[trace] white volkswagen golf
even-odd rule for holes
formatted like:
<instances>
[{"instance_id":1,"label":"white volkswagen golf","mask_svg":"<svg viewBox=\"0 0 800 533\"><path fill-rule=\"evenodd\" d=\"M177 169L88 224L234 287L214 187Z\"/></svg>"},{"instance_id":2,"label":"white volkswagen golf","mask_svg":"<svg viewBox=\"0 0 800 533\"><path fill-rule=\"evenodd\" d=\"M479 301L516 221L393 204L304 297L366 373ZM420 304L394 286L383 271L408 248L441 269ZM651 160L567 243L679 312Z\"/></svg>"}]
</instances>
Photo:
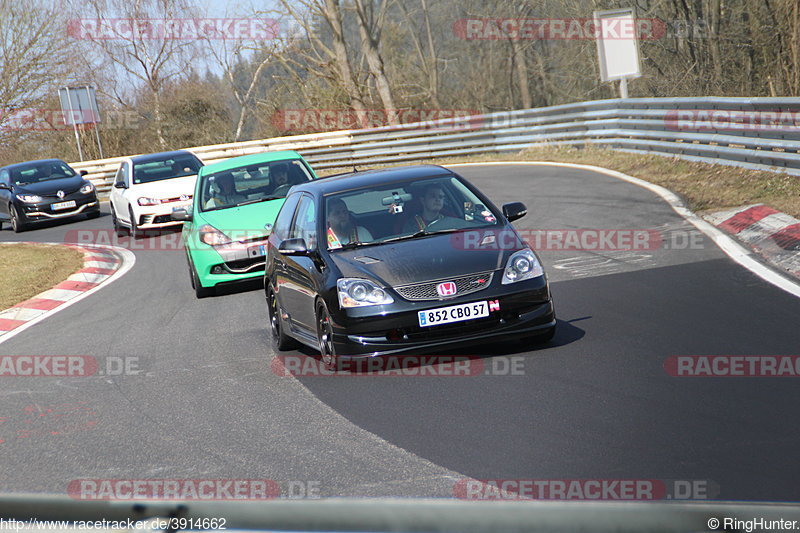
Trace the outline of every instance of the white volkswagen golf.
<instances>
[{"instance_id":1,"label":"white volkswagen golf","mask_svg":"<svg viewBox=\"0 0 800 533\"><path fill-rule=\"evenodd\" d=\"M182 222L172 220L170 216L174 209L191 207L197 174L203 162L189 151L179 150L175 151L134 156L122 161L116 174L110 196L112 222L118 235L123 235L127 230L133 238L141 237L144 230L155 229L182 224Z\"/></svg>"}]
</instances>

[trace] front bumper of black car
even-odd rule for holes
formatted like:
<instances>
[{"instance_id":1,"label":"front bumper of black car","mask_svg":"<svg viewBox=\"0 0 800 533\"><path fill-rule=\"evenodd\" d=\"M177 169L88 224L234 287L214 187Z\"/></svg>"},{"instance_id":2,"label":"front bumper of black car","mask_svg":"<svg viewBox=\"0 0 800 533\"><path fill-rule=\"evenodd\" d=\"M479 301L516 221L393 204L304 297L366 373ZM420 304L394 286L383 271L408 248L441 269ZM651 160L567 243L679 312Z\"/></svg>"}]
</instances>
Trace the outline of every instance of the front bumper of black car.
<instances>
[{"instance_id":1,"label":"front bumper of black car","mask_svg":"<svg viewBox=\"0 0 800 533\"><path fill-rule=\"evenodd\" d=\"M65 197L65 199L47 198L42 202L31 204L19 202L17 204L20 213L24 218L25 223L61 219L100 211L100 206L95 194L91 194L83 195L79 193ZM74 200L75 206L62 209L53 209L52 205L66 202Z\"/></svg>"},{"instance_id":2,"label":"front bumper of black car","mask_svg":"<svg viewBox=\"0 0 800 533\"><path fill-rule=\"evenodd\" d=\"M413 302L400 299L396 296L393 304L368 308L351 309L333 316L334 342L337 354L341 359L371 357L391 354L449 348L467 345L472 346L486 341L507 340L547 333L555 324L555 314L547 283L543 277L517 284L501 285L498 279L486 290L460 298L438 301L419 301ZM494 303L495 308L499 303L499 309L491 311L486 317L426 327L420 326L418 312L455 305L484 301Z\"/></svg>"}]
</instances>

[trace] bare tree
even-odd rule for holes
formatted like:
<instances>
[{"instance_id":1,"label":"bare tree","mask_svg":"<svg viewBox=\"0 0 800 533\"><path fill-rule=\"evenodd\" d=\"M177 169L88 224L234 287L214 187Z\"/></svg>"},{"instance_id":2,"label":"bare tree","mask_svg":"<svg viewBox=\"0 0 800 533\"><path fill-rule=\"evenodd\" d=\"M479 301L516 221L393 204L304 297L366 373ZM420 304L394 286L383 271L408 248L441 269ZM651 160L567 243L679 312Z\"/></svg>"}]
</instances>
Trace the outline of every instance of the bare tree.
<instances>
[{"instance_id":1,"label":"bare tree","mask_svg":"<svg viewBox=\"0 0 800 533\"><path fill-rule=\"evenodd\" d=\"M0 95L0 142L6 142L11 134L3 125L10 119L14 111L41 106L54 92L58 85L68 80L69 50L63 46L62 29L57 22L61 20L55 9L41 2L23 3L13 0L0 0Z\"/></svg>"},{"instance_id":2,"label":"bare tree","mask_svg":"<svg viewBox=\"0 0 800 533\"><path fill-rule=\"evenodd\" d=\"M340 87L348 97L350 107L363 117L367 108L347 50L340 0L281 0L283 10L291 19L299 24L302 30L303 37L296 39L291 51L305 60L300 63L289 54L283 54L280 59L287 68L305 70L310 73L326 78ZM316 26L322 22L330 36L329 43L325 42Z\"/></svg>"},{"instance_id":3,"label":"bare tree","mask_svg":"<svg viewBox=\"0 0 800 533\"><path fill-rule=\"evenodd\" d=\"M383 104L389 124L395 124L399 122L393 95L384 67L384 62L379 49L383 22L385 20L387 0L377 0L377 15L372 4L365 5L363 0L355 0L356 19L361 39L361 51L367 62L372 76L373 76L378 94Z\"/></svg>"},{"instance_id":4,"label":"bare tree","mask_svg":"<svg viewBox=\"0 0 800 533\"><path fill-rule=\"evenodd\" d=\"M196 48L196 42L188 40L181 40L166 34L162 35L155 31L133 31L127 29L124 31L115 31L112 38L103 38L89 30L86 37L107 61L124 77L131 81L139 81L146 89L152 98L152 109L158 143L163 149L167 144L163 131L163 107L162 94L168 83L178 80L186 73L186 65L191 63ZM148 24L152 21L166 21L177 20L188 13L186 6L179 0L135 0L131 2L124 0L89 0L98 19L120 18L129 20L134 24Z\"/></svg>"}]
</instances>

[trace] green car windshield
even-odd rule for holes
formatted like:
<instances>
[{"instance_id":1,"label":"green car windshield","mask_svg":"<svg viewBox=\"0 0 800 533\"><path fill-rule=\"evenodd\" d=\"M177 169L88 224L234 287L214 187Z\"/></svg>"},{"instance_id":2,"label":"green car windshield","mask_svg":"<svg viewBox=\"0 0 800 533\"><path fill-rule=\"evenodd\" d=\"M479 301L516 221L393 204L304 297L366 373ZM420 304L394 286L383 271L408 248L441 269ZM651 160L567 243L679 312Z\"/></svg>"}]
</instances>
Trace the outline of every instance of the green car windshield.
<instances>
[{"instance_id":1,"label":"green car windshield","mask_svg":"<svg viewBox=\"0 0 800 533\"><path fill-rule=\"evenodd\" d=\"M292 186L312 179L311 172L301 160L290 159L247 165L201 176L201 180L198 206L200 211L209 211L228 208L240 205L279 198L284 198Z\"/></svg>"}]
</instances>

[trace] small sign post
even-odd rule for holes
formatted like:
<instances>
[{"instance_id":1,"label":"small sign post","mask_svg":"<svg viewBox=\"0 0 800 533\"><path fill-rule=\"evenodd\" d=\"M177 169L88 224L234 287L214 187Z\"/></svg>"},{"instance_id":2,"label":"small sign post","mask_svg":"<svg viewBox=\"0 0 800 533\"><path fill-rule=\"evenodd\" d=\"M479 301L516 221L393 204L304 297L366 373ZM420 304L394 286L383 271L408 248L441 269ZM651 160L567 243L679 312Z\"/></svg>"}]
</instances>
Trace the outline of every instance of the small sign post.
<instances>
[{"instance_id":1,"label":"small sign post","mask_svg":"<svg viewBox=\"0 0 800 533\"><path fill-rule=\"evenodd\" d=\"M597 35L597 43L601 80L605 82L620 80L620 98L628 98L627 80L641 76L641 72L638 45L638 28L633 8L627 8L604 11L594 11L594 18Z\"/></svg>"},{"instance_id":2,"label":"small sign post","mask_svg":"<svg viewBox=\"0 0 800 533\"><path fill-rule=\"evenodd\" d=\"M101 160L103 157L103 152L97 125L101 120L94 87L88 86L82 86L80 87L66 87L59 89L59 94L62 112L67 125L72 125L75 134L80 160L83 161L83 157L78 130L78 125L89 124L95 125L95 131Z\"/></svg>"}]
</instances>

